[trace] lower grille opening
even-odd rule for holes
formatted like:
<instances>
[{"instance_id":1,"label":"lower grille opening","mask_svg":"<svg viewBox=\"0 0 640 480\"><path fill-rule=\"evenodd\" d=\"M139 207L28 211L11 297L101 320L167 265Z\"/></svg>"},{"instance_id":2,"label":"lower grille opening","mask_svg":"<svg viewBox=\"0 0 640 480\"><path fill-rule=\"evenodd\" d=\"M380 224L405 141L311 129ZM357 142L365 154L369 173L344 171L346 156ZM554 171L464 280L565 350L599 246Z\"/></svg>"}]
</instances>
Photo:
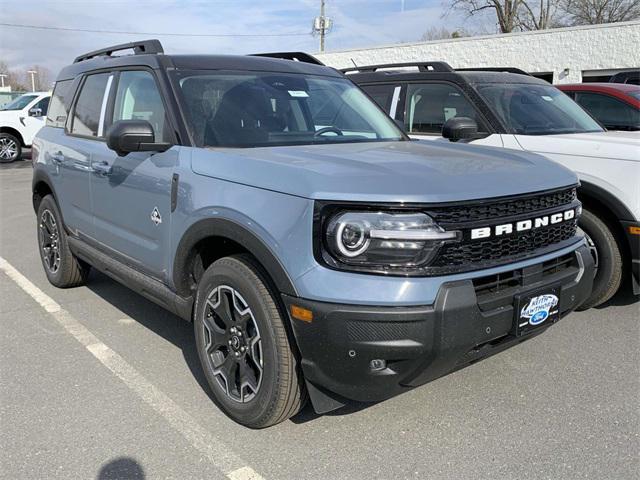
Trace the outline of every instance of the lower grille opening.
<instances>
[{"instance_id":1,"label":"lower grille opening","mask_svg":"<svg viewBox=\"0 0 640 480\"><path fill-rule=\"evenodd\" d=\"M579 267L574 253L569 253L534 266L482 277L472 280L480 311L486 311L512 304L513 296L519 291L542 280L548 280L552 277L562 278L566 275L577 273Z\"/></svg>"}]
</instances>

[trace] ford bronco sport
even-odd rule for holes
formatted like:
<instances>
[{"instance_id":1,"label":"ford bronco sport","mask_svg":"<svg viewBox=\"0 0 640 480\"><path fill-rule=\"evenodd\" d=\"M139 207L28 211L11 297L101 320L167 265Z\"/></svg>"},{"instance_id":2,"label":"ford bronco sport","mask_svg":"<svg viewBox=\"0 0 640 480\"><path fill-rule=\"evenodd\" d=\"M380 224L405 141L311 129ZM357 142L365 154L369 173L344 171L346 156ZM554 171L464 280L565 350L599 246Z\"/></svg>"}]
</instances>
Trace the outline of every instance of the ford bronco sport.
<instances>
[{"instance_id":1,"label":"ford bronco sport","mask_svg":"<svg viewBox=\"0 0 640 480\"><path fill-rule=\"evenodd\" d=\"M362 91L340 73L301 53L254 56L165 56L157 40L106 48L81 56L58 75L48 123L34 141L33 203L37 216L40 256L49 281L60 288L82 285L92 266L194 324L196 348L217 405L236 421L254 428L270 426L295 414L309 397L319 413L340 407L349 399L368 402L385 399L538 335L581 304L591 291L594 264L584 239L575 232L581 206L576 197L577 178L572 172L539 156L496 149L411 141ZM134 55L111 55L132 48Z\"/></svg>"},{"instance_id":2,"label":"ford bronco sport","mask_svg":"<svg viewBox=\"0 0 640 480\"><path fill-rule=\"evenodd\" d=\"M575 171L580 181L578 196L584 207L579 226L586 235L596 263L596 274L591 296L580 308L585 309L603 304L617 292L625 277L630 278L635 293L640 295L640 136L634 132L608 132L578 105L555 87L516 68L484 68L454 69L444 62L419 62L415 63L378 65L344 69L349 78L360 86L396 120L403 123L411 137L423 140L460 141L539 153Z\"/></svg>"},{"instance_id":3,"label":"ford bronco sport","mask_svg":"<svg viewBox=\"0 0 640 480\"><path fill-rule=\"evenodd\" d=\"M34 137L39 130L45 125L45 121L51 96L51 92L33 92L22 95L0 108L0 163L8 163L18 160L22 157L22 149L31 146Z\"/></svg>"}]
</instances>

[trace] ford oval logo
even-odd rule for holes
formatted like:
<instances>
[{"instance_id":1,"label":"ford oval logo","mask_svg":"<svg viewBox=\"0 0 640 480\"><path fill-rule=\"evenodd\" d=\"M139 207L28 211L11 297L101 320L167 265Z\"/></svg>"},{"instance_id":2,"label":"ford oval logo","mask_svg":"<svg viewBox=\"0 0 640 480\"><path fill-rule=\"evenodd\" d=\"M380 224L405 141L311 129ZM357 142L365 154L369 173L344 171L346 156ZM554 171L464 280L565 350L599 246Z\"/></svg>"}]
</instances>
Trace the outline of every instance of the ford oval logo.
<instances>
[{"instance_id":1,"label":"ford oval logo","mask_svg":"<svg viewBox=\"0 0 640 480\"><path fill-rule=\"evenodd\" d=\"M528 322L532 325L536 325L540 324L546 320L549 315L548 311L539 311L532 316Z\"/></svg>"}]
</instances>

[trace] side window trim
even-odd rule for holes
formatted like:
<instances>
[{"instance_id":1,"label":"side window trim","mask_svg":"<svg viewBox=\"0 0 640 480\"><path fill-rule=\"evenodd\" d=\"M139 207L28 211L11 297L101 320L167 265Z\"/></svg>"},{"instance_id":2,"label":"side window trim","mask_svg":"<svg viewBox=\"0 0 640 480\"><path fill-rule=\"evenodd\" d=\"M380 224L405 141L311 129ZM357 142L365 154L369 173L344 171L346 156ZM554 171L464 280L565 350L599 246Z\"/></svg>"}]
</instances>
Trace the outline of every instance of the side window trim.
<instances>
[{"instance_id":1,"label":"side window trim","mask_svg":"<svg viewBox=\"0 0 640 480\"><path fill-rule=\"evenodd\" d=\"M103 138L104 134L105 117L112 84L115 74L111 73L107 80L107 82L103 96L101 106L99 122L97 136L97 138Z\"/></svg>"},{"instance_id":2,"label":"side window trim","mask_svg":"<svg viewBox=\"0 0 640 480\"><path fill-rule=\"evenodd\" d=\"M402 88L400 84L394 87L394 89L389 114L392 119L396 118L397 109L401 91Z\"/></svg>"},{"instance_id":3,"label":"side window trim","mask_svg":"<svg viewBox=\"0 0 640 480\"><path fill-rule=\"evenodd\" d=\"M469 104L474 111L476 115L482 122L484 128L488 134L496 133L495 128L478 107L477 105L461 85L451 81L442 79L434 80L427 80L419 80L404 82L405 91L404 95L405 99L404 105L403 116L402 120L407 124L408 109L410 108L409 87L411 85L423 85L427 84L446 85L455 88ZM411 135L436 136L441 136L441 133L413 132L408 131L407 133ZM412 125L411 121L408 125Z\"/></svg>"}]
</instances>

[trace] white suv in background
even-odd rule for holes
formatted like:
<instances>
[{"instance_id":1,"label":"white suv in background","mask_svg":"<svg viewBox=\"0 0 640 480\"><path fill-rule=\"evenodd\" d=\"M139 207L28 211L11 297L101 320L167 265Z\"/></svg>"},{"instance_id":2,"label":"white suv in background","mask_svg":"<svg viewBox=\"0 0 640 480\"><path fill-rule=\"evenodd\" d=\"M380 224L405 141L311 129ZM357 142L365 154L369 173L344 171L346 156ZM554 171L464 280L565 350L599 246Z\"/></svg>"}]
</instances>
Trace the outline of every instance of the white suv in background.
<instances>
[{"instance_id":1,"label":"white suv in background","mask_svg":"<svg viewBox=\"0 0 640 480\"><path fill-rule=\"evenodd\" d=\"M342 70L399 123L403 125L411 137L422 140L471 142L475 145L493 146L539 153L573 170L581 180L578 195L584 206L579 225L587 236L597 263L597 272L591 297L582 305L583 309L603 304L615 294L622 282L625 270L630 270L635 294L640 294L640 135L636 132L608 132L573 100L552 85L515 68L454 69L444 62L422 62L409 64L392 64L351 68Z\"/></svg>"},{"instance_id":2,"label":"white suv in background","mask_svg":"<svg viewBox=\"0 0 640 480\"><path fill-rule=\"evenodd\" d=\"M44 126L51 96L51 92L32 92L27 93L0 107L0 163L8 163L20 159L23 147L30 147L35 134Z\"/></svg>"}]
</instances>

